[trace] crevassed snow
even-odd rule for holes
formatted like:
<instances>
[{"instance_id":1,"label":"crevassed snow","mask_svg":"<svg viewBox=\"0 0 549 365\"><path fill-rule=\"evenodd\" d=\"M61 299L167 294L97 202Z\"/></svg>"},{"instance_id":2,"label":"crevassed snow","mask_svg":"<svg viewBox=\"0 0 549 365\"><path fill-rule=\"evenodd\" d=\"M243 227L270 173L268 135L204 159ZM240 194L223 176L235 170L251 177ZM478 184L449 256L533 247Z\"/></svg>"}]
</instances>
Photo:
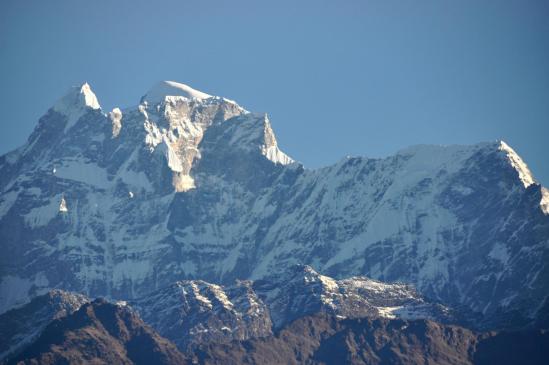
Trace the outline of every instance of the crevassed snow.
<instances>
[{"instance_id":1,"label":"crevassed snow","mask_svg":"<svg viewBox=\"0 0 549 365\"><path fill-rule=\"evenodd\" d=\"M171 96L178 96L183 97L189 99L194 99L201 100L206 99L211 97L211 95L205 93L194 89L187 85L180 83L172 81L161 81L155 85L143 96L142 100L151 103L159 103L164 102L166 97Z\"/></svg>"},{"instance_id":2,"label":"crevassed snow","mask_svg":"<svg viewBox=\"0 0 549 365\"><path fill-rule=\"evenodd\" d=\"M66 116L68 120L64 130L66 132L73 126L88 109L92 109L96 110L101 108L97 98L91 89L90 85L87 83L82 84L84 85L72 87L67 93L67 94L57 101L53 108L56 111Z\"/></svg>"}]
</instances>

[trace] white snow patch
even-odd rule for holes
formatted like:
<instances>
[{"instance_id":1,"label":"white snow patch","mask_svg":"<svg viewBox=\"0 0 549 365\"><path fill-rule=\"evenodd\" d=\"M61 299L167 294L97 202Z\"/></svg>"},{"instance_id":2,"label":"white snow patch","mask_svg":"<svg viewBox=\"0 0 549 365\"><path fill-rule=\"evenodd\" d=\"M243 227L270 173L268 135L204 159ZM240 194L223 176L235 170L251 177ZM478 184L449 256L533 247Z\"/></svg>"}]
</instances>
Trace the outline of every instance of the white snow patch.
<instances>
[{"instance_id":1,"label":"white snow patch","mask_svg":"<svg viewBox=\"0 0 549 365\"><path fill-rule=\"evenodd\" d=\"M59 206L59 212L64 213L68 212L68 210L65 198L63 197L62 196Z\"/></svg>"},{"instance_id":2,"label":"white snow patch","mask_svg":"<svg viewBox=\"0 0 549 365\"><path fill-rule=\"evenodd\" d=\"M172 81L161 81L151 88L145 95L142 100L148 101L150 103L160 103L165 101L166 97L172 96L176 96L183 97L187 99L194 99L201 100L206 99L211 97L211 95L202 92L194 89L187 85L180 83Z\"/></svg>"},{"instance_id":3,"label":"white snow patch","mask_svg":"<svg viewBox=\"0 0 549 365\"><path fill-rule=\"evenodd\" d=\"M396 312L403 307L401 306L395 306L393 307L377 307L378 312L381 317L392 319L396 318L397 316Z\"/></svg>"}]
</instances>

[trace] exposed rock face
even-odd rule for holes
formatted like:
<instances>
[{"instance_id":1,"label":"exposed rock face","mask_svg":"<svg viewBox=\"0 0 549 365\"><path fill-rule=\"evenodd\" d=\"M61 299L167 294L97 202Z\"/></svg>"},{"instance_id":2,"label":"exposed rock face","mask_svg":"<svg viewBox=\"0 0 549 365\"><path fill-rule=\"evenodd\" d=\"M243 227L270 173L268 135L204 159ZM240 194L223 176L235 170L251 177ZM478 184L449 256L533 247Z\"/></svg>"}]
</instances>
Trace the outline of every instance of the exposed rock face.
<instances>
[{"instance_id":1,"label":"exposed rock face","mask_svg":"<svg viewBox=\"0 0 549 365\"><path fill-rule=\"evenodd\" d=\"M547 195L515 152L501 141L470 146L417 146L383 159L347 158L330 167L308 171L280 151L267 116L250 113L233 102L170 84L168 88L153 89L139 106L121 110L120 129L114 133L113 118L103 113L91 89L82 87L42 117L26 145L0 158L0 241L4 255L0 256L0 313L54 287L123 300L137 299L182 279L198 279L230 285L237 279L260 279L277 272L287 272L294 264L307 264L335 278L364 275L377 280L414 285L420 293L449 306L462 306L482 314L488 327L523 326L542 316L549 291L549 222L546 206ZM69 211L59 214L59 202L63 196Z\"/></svg>"},{"instance_id":2,"label":"exposed rock face","mask_svg":"<svg viewBox=\"0 0 549 365\"><path fill-rule=\"evenodd\" d=\"M22 364L83 364L87 363L104 364L183 364L190 363L177 349L173 344L159 336L156 332L143 323L141 319L127 307L108 303L102 300L97 300L92 303L85 304L76 312L71 315L55 320L48 325L37 340L22 353L7 363Z\"/></svg>"}]
</instances>

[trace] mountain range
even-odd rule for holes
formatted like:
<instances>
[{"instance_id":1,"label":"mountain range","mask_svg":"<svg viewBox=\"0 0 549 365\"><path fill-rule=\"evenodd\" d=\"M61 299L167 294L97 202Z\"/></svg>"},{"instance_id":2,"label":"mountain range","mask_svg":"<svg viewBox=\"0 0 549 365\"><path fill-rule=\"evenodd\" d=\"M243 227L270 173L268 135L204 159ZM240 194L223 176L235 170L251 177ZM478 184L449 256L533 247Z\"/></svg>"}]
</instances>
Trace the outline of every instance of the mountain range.
<instances>
[{"instance_id":1,"label":"mountain range","mask_svg":"<svg viewBox=\"0 0 549 365\"><path fill-rule=\"evenodd\" d=\"M467 364L545 364L549 354L549 333L545 330L526 330L511 332L493 332L479 333L459 326L439 323L426 319L407 319L370 316L351 318L320 311L304 315L271 333L256 334L246 339L236 339L196 336L196 332L186 331L180 332L175 339L183 333L197 340L192 347L176 346L143 321L139 314L124 302L110 303L102 299L83 303L79 308L53 320L34 337L31 344L13 353L1 363L10 364L78 364L85 363L108 364L293 364ZM25 311L28 315L38 308L35 304L56 295L43 295L22 308L7 312ZM214 329L213 321L207 321L203 332ZM70 294L65 293L60 297L69 300ZM56 306L51 301L47 308ZM223 314L217 313L218 318L223 318ZM157 309L163 306L157 302Z\"/></svg>"},{"instance_id":2,"label":"mountain range","mask_svg":"<svg viewBox=\"0 0 549 365\"><path fill-rule=\"evenodd\" d=\"M473 361L471 345L502 335L500 330L521 330L542 338L549 322L549 190L538 184L522 158L502 140L466 146L413 146L386 158L347 157L332 166L310 170L280 150L268 115L250 112L231 100L209 95L173 81L164 81L147 90L137 106L104 111L88 83L72 88L41 118L25 145L0 157L0 235L3 254L0 258L0 310L2 321L22 322L2 329L3 355L19 353L32 341L47 342L40 334L55 322L63 328L85 307L126 308L135 318L120 320L147 326L147 342L164 349L164 336L183 352L176 355L166 346L167 356L194 356L190 361L211 361L220 350L242 352L241 346L260 346L257 341L279 341L281 333L299 322L308 326L335 326L326 334L374 325L391 334L395 320L403 326L421 322L425 331L455 331L447 328L470 328L465 361ZM69 298L72 304L49 308L26 328L31 305L58 297ZM127 337L107 333L128 361L133 361ZM102 296L113 304L92 302ZM36 359L38 352L28 353L26 359ZM246 362L229 356L226 361ZM360 348L371 342L359 340ZM497 330L495 337L485 334Z\"/></svg>"}]
</instances>

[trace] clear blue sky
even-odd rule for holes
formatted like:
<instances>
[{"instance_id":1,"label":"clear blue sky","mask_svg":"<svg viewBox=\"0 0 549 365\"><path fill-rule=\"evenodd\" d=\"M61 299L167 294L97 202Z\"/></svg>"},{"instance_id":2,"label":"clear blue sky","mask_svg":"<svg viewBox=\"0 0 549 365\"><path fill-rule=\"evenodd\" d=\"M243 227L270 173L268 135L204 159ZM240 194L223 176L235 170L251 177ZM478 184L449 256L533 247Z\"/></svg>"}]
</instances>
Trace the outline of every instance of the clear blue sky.
<instances>
[{"instance_id":1,"label":"clear blue sky","mask_svg":"<svg viewBox=\"0 0 549 365\"><path fill-rule=\"evenodd\" d=\"M88 80L104 109L135 105L151 85L160 80L173 80L185 83L205 92L232 98L250 110L269 113L282 149L310 168L334 163L345 155L385 156L414 143L461 144L504 139L524 158L540 181L549 186L549 1L511 1L300 1L292 0L262 1L221 0L199 1L47 1L7 0L0 4L0 106L2 110L0 141L0 154L24 143L40 116L72 85Z\"/></svg>"}]
</instances>

